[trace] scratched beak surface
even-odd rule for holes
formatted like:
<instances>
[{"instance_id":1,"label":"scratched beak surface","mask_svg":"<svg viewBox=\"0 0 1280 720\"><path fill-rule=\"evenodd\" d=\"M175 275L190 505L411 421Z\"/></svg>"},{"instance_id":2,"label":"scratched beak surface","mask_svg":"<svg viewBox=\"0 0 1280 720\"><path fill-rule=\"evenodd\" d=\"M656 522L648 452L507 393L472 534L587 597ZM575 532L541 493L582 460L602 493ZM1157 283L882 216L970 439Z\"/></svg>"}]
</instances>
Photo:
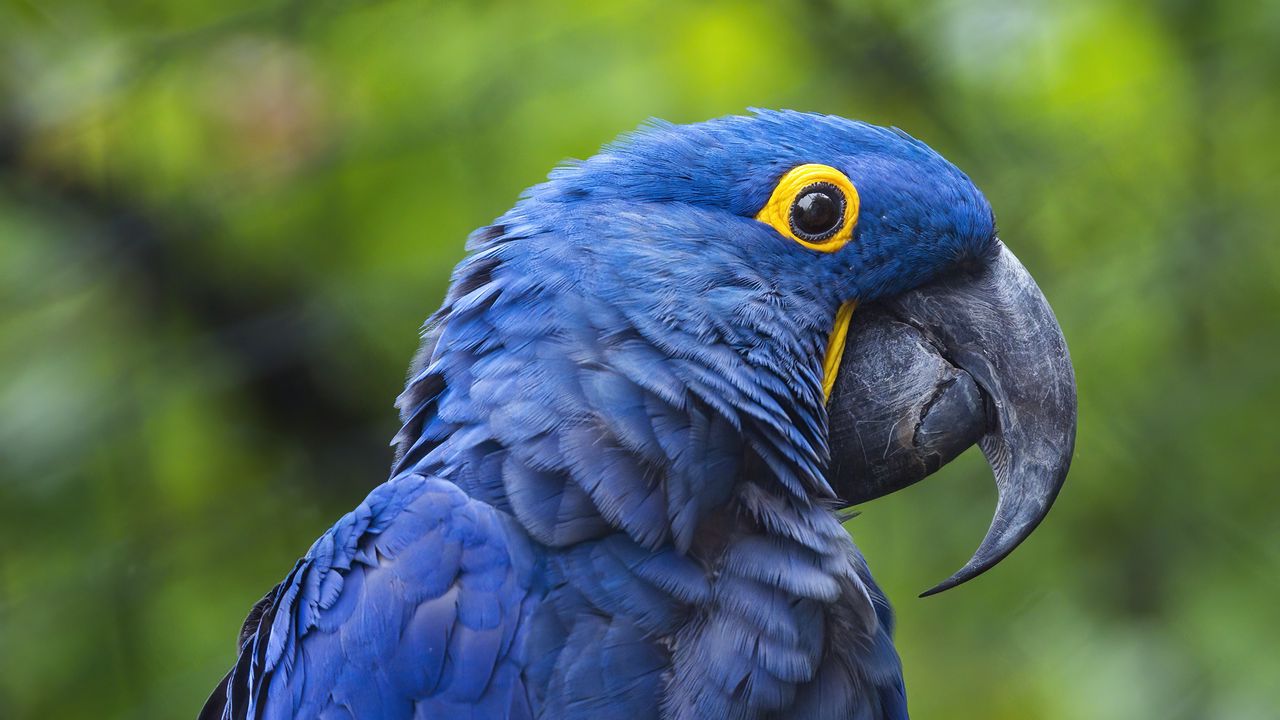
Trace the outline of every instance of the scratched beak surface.
<instances>
[{"instance_id":1,"label":"scratched beak surface","mask_svg":"<svg viewBox=\"0 0 1280 720\"><path fill-rule=\"evenodd\" d=\"M866 305L855 312L845 353L828 406L832 455L829 482L843 500L852 505L883 496L921 480L977 442L993 471L999 497L992 523L977 551L964 567L923 595L933 594L965 582L995 565L1028 537L1047 514L1065 479L1073 452L1076 424L1075 379L1065 341L1050 306L1028 272L1007 248L1000 242L988 256L925 286L885 301Z\"/></svg>"}]
</instances>

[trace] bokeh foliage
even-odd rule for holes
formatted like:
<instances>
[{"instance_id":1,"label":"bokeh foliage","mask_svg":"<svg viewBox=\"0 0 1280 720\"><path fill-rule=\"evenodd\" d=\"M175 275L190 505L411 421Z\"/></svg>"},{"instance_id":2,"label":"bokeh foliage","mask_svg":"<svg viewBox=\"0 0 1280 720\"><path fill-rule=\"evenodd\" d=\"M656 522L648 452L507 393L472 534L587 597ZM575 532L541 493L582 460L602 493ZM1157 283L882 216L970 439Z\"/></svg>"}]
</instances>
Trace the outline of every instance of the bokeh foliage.
<instances>
[{"instance_id":1,"label":"bokeh foliage","mask_svg":"<svg viewBox=\"0 0 1280 720\"><path fill-rule=\"evenodd\" d=\"M357 1L2 2L0 13L0 718L190 718L229 663L240 618L321 531L384 477L396 423L391 404L416 341L414 329L439 301L467 231L492 219L564 157L581 157L652 115L683 123L760 106L819 110L907 128L967 170L995 205L1003 236L1035 274L1058 311L1076 362L1081 394L1080 438L1072 477L1043 531L984 579L926 602L913 595L956 568L982 535L993 497L981 458L968 456L933 480L871 505L849 526L897 606L911 708L919 718L1275 718L1280 711L1280 449L1277 437L1280 282L1280 3L1194 0L1018 2L939 0L750 3Z\"/></svg>"}]
</instances>

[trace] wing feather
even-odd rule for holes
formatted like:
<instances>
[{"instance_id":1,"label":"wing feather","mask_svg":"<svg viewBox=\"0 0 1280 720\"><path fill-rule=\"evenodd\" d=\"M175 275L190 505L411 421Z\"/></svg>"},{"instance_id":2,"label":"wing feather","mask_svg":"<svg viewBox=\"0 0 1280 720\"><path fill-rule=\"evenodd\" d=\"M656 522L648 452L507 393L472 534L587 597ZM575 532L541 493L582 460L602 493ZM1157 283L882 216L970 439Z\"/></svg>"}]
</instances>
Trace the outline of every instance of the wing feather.
<instances>
[{"instance_id":1,"label":"wing feather","mask_svg":"<svg viewBox=\"0 0 1280 720\"><path fill-rule=\"evenodd\" d=\"M447 717L458 708L486 709L485 718L527 717L529 702L512 654L524 617L530 609L529 584L534 557L524 533L503 513L470 497L452 483L421 474L402 474L374 490L364 502L322 535L283 581L254 608L243 632L239 660L207 702L200 720L273 719L299 717Z\"/></svg>"}]
</instances>

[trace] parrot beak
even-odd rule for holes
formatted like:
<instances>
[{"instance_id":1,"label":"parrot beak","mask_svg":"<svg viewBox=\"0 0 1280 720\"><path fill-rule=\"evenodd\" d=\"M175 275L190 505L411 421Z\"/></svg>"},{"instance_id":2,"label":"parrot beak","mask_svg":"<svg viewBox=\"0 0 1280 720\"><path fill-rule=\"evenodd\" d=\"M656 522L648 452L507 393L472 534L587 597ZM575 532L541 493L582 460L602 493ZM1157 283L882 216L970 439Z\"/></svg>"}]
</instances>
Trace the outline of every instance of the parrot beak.
<instances>
[{"instance_id":1,"label":"parrot beak","mask_svg":"<svg viewBox=\"0 0 1280 720\"><path fill-rule=\"evenodd\" d=\"M888 494L921 480L977 442L993 470L999 498L991 526L977 551L962 569L921 596L932 595L970 580L997 564L1030 535L1047 514L1066 477L1074 447L1077 402L1073 369L1063 335L1048 303L1026 269L999 240L990 254L932 283L890 299L863 305L854 314L846 348L828 405L831 457L828 481L842 500L853 505Z\"/></svg>"}]
</instances>

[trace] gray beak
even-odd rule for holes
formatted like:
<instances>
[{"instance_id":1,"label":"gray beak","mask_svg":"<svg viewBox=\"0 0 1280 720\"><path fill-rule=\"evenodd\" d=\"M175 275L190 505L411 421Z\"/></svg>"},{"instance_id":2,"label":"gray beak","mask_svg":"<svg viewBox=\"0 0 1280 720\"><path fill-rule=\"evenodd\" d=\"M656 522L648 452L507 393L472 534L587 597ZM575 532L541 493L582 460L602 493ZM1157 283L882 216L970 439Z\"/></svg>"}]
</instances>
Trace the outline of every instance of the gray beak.
<instances>
[{"instance_id":1,"label":"gray beak","mask_svg":"<svg viewBox=\"0 0 1280 720\"><path fill-rule=\"evenodd\" d=\"M977 442L993 470L999 498L990 529L968 564L922 597L954 587L993 567L1029 536L1046 515L1065 480L1073 451L1076 425L1075 378L1063 335L1048 303L1025 268L999 241L988 256L921 288L857 309L849 330L848 344L828 406L832 459L828 479L842 500L853 505L885 495L920 481Z\"/></svg>"}]
</instances>

